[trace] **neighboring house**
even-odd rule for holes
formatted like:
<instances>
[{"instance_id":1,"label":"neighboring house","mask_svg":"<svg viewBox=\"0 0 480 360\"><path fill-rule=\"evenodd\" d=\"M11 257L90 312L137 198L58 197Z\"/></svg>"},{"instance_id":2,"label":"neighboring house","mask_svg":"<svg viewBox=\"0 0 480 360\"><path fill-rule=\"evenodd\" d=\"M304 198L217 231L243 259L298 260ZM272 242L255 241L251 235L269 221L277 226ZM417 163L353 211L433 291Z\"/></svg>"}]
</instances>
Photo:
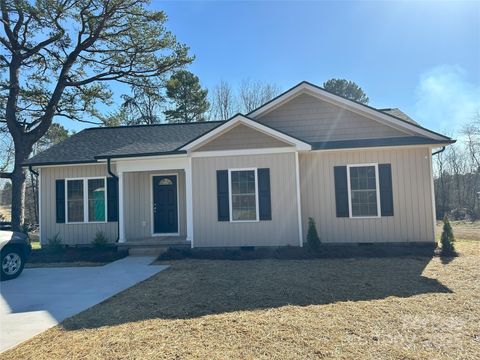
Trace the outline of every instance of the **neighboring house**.
<instances>
[{"instance_id":1,"label":"neighboring house","mask_svg":"<svg viewBox=\"0 0 480 360\"><path fill-rule=\"evenodd\" d=\"M188 242L194 247L261 246L300 246L305 241L308 217L314 218L322 241L326 243L360 243L435 242L435 212L432 175L432 150L453 143L452 139L422 127L397 109L377 109L342 98L307 82L303 82L246 115L239 114L226 121L86 129L29 160L26 164L40 173L40 227L42 244L58 233L65 244L89 244L98 230L104 232L110 241L133 242L144 239L161 243L167 241Z\"/></svg>"}]
</instances>

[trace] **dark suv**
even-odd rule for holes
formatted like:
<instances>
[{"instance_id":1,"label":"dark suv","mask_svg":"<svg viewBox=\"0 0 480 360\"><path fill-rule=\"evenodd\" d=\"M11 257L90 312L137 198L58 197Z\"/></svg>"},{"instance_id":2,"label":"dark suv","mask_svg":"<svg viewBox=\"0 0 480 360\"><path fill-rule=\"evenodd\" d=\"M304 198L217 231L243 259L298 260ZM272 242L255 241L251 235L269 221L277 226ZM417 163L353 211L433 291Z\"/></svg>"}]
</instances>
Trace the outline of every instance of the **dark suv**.
<instances>
[{"instance_id":1,"label":"dark suv","mask_svg":"<svg viewBox=\"0 0 480 360\"><path fill-rule=\"evenodd\" d=\"M2 281L13 279L19 276L22 271L31 251L31 247L28 236L23 233L8 231L0 231L0 257L1 261L0 276Z\"/></svg>"}]
</instances>

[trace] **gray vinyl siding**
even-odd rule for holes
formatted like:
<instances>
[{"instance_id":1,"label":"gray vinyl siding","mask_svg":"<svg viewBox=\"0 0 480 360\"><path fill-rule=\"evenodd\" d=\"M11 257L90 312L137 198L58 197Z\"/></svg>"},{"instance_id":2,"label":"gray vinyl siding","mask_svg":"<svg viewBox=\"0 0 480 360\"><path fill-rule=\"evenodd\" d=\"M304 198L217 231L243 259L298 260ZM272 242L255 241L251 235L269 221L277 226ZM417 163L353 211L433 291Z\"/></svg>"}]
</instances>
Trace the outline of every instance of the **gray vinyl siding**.
<instances>
[{"instance_id":1,"label":"gray vinyl siding","mask_svg":"<svg viewBox=\"0 0 480 360\"><path fill-rule=\"evenodd\" d=\"M152 189L151 176L155 175L176 174L178 183L178 194L177 201L179 208L179 232L181 236L186 236L186 218L185 195L185 175L183 170L174 170L170 171L134 172L124 173L124 198L125 206L124 210L125 228L125 234L127 241L152 237Z\"/></svg>"},{"instance_id":2,"label":"gray vinyl siding","mask_svg":"<svg viewBox=\"0 0 480 360\"><path fill-rule=\"evenodd\" d=\"M380 123L316 98L310 95L303 94L294 98L285 104L255 120L308 142L377 138L407 136L411 134Z\"/></svg>"},{"instance_id":3,"label":"gray vinyl siding","mask_svg":"<svg viewBox=\"0 0 480 360\"><path fill-rule=\"evenodd\" d=\"M233 156L196 158L192 158L193 192L193 213L194 247L265 246L299 245L295 172L295 157L294 153L246 156ZM216 171L235 168L270 168L272 217L272 221L268 221L233 223L229 222L218 222L217 215Z\"/></svg>"},{"instance_id":4,"label":"gray vinyl siding","mask_svg":"<svg viewBox=\"0 0 480 360\"><path fill-rule=\"evenodd\" d=\"M307 217L312 217L316 220L318 232L323 242L334 243L365 242L433 242L435 238L434 229L434 216L432 204L431 162L428 148L421 148L399 149L386 149L355 151L340 151L316 152L300 154L300 169L302 210L304 237L307 231ZM335 198L333 168L337 166L362 163L390 163L392 168L392 177L394 212L394 216L368 219L337 218L335 211Z\"/></svg>"},{"instance_id":5,"label":"gray vinyl siding","mask_svg":"<svg viewBox=\"0 0 480 360\"><path fill-rule=\"evenodd\" d=\"M117 238L117 222L99 223L61 224L56 224L56 201L55 180L60 179L83 177L92 177L103 176L108 177L106 165L85 165L81 166L71 166L49 167L41 169L41 201L40 206L41 212L40 227L42 244L46 243L48 239L52 238L58 233L63 243L67 245L81 245L90 244L98 231L102 231L110 242L115 242Z\"/></svg>"},{"instance_id":6,"label":"gray vinyl siding","mask_svg":"<svg viewBox=\"0 0 480 360\"><path fill-rule=\"evenodd\" d=\"M265 134L246 125L237 125L237 126L214 139L196 150L197 151L211 151L224 150L245 149L260 148L281 147L290 146L290 145L271 136Z\"/></svg>"}]
</instances>

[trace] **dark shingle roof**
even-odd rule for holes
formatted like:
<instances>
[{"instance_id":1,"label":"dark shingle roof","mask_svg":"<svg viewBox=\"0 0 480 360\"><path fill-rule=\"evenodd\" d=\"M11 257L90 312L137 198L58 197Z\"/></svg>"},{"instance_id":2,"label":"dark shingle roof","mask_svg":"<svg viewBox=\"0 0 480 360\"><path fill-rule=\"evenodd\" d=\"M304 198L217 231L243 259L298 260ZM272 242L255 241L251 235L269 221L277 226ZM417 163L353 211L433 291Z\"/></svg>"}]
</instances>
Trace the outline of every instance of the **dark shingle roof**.
<instances>
[{"instance_id":1,"label":"dark shingle roof","mask_svg":"<svg viewBox=\"0 0 480 360\"><path fill-rule=\"evenodd\" d=\"M393 146L416 145L434 145L439 144L454 143L454 140L437 140L419 136L405 136L403 137L377 138L369 139L342 140L318 142L311 143L313 150L330 149L336 149L359 148L370 147Z\"/></svg>"},{"instance_id":2,"label":"dark shingle roof","mask_svg":"<svg viewBox=\"0 0 480 360\"><path fill-rule=\"evenodd\" d=\"M379 109L380 111L393 116L404 120L413 124L418 125L418 123L402 111L398 108L387 108L383 109Z\"/></svg>"},{"instance_id":3,"label":"dark shingle roof","mask_svg":"<svg viewBox=\"0 0 480 360\"><path fill-rule=\"evenodd\" d=\"M144 155L151 155L176 152L179 148L223 123L223 121L182 124L169 124L96 128L85 129L62 142L28 160L24 165L40 165L96 162L96 158L137 156Z\"/></svg>"}]
</instances>

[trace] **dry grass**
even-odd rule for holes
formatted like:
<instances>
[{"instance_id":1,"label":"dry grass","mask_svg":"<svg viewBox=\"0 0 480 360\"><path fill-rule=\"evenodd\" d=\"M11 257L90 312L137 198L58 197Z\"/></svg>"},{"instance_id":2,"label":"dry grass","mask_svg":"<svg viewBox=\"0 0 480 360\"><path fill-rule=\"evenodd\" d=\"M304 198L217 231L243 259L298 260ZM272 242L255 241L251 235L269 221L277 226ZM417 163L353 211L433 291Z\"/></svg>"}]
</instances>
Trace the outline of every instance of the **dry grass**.
<instances>
[{"instance_id":1,"label":"dry grass","mask_svg":"<svg viewBox=\"0 0 480 360\"><path fill-rule=\"evenodd\" d=\"M480 240L480 221L471 222L467 221L450 221L456 238L459 239ZM437 221L437 231L438 237L442 233L443 221Z\"/></svg>"},{"instance_id":2,"label":"dry grass","mask_svg":"<svg viewBox=\"0 0 480 360\"><path fill-rule=\"evenodd\" d=\"M190 358L211 359L307 359L311 358L366 359L477 359L480 351L480 242L464 241L457 244L461 256L450 261L426 257L355 259L326 259L293 261L271 260L243 261L172 261L169 269L72 318L2 355L2 359L186 359Z\"/></svg>"}]
</instances>

